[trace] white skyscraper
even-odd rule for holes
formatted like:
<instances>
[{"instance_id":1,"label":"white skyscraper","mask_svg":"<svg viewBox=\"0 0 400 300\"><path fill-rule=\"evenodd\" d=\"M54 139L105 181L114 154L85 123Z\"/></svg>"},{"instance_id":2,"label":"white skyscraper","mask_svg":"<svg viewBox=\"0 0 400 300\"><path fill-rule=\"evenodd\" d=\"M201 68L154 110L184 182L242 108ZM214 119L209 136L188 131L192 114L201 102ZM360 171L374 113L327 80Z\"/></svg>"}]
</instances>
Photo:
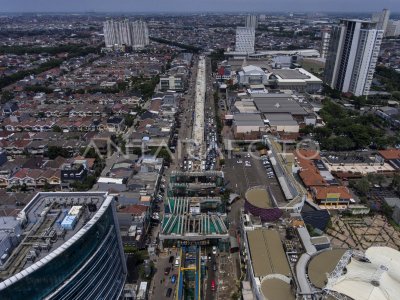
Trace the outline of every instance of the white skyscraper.
<instances>
[{"instance_id":1,"label":"white skyscraper","mask_svg":"<svg viewBox=\"0 0 400 300\"><path fill-rule=\"evenodd\" d=\"M329 86L342 92L350 92L357 96L364 95L368 95L375 70L376 65L383 36L383 30L376 30L376 23L359 20L341 20L340 25L332 27L331 38L325 70L325 81Z\"/></svg>"},{"instance_id":2,"label":"white skyscraper","mask_svg":"<svg viewBox=\"0 0 400 300\"><path fill-rule=\"evenodd\" d=\"M255 30L254 28L242 27L237 27L236 32L236 39L235 50L236 52L245 53L254 53L255 41Z\"/></svg>"},{"instance_id":3,"label":"white skyscraper","mask_svg":"<svg viewBox=\"0 0 400 300\"><path fill-rule=\"evenodd\" d=\"M321 45L320 54L321 58L322 58L326 59L328 52L331 35L331 28L329 27L324 27L321 31Z\"/></svg>"},{"instance_id":4,"label":"white skyscraper","mask_svg":"<svg viewBox=\"0 0 400 300\"><path fill-rule=\"evenodd\" d=\"M396 20L389 20L386 30L386 36L391 37L399 36L400 34L400 20L394 21Z\"/></svg>"},{"instance_id":5,"label":"white skyscraper","mask_svg":"<svg viewBox=\"0 0 400 300\"><path fill-rule=\"evenodd\" d=\"M247 15L245 23L245 27L252 28L256 29L258 26L258 19L256 15Z\"/></svg>"},{"instance_id":6,"label":"white skyscraper","mask_svg":"<svg viewBox=\"0 0 400 300\"><path fill-rule=\"evenodd\" d=\"M106 47L120 46L124 45L133 47L134 48L142 48L149 44L149 40L147 24L143 21L139 21L131 22L127 20L121 21L117 21L109 20L103 23L103 27L105 42Z\"/></svg>"},{"instance_id":7,"label":"white skyscraper","mask_svg":"<svg viewBox=\"0 0 400 300\"><path fill-rule=\"evenodd\" d=\"M378 23L376 29L385 31L384 32L384 36L386 36L386 30L390 15L390 11L387 9L383 9L383 11L382 12L373 14L372 18L372 22Z\"/></svg>"}]
</instances>

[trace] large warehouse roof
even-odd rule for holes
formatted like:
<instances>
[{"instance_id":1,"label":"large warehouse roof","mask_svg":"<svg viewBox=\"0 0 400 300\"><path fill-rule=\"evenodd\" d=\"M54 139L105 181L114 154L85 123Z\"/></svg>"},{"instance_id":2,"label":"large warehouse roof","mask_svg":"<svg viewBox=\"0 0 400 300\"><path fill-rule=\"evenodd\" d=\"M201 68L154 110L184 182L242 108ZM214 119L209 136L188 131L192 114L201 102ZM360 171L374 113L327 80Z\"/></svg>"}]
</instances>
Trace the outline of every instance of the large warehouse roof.
<instances>
[{"instance_id":1,"label":"large warehouse roof","mask_svg":"<svg viewBox=\"0 0 400 300\"><path fill-rule=\"evenodd\" d=\"M299 124L295 121L290 113L275 113L273 114L266 114L265 117L269 122L270 125L273 126L284 126L297 125Z\"/></svg>"},{"instance_id":2,"label":"large warehouse roof","mask_svg":"<svg viewBox=\"0 0 400 300\"><path fill-rule=\"evenodd\" d=\"M250 250L250 254L255 277L263 277L272 274L280 274L290 277L290 270L280 238L279 234L276 230L264 229L255 229L255 230L247 232L247 236Z\"/></svg>"},{"instance_id":3,"label":"large warehouse roof","mask_svg":"<svg viewBox=\"0 0 400 300\"><path fill-rule=\"evenodd\" d=\"M400 291L400 252L388 247L372 247L366 250L365 256L369 261L363 261L352 258L350 263L346 266L347 272L336 279L329 279L327 288L345 295L355 300L380 300L399 299Z\"/></svg>"},{"instance_id":4,"label":"large warehouse roof","mask_svg":"<svg viewBox=\"0 0 400 300\"><path fill-rule=\"evenodd\" d=\"M239 114L235 114L234 117L235 124L239 126L257 126L261 127L265 125L264 124L260 114L248 113L241 113Z\"/></svg>"},{"instance_id":5,"label":"large warehouse roof","mask_svg":"<svg viewBox=\"0 0 400 300\"><path fill-rule=\"evenodd\" d=\"M308 115L308 114L291 95L283 94L253 94L254 102L261 113L289 113L293 115Z\"/></svg>"}]
</instances>

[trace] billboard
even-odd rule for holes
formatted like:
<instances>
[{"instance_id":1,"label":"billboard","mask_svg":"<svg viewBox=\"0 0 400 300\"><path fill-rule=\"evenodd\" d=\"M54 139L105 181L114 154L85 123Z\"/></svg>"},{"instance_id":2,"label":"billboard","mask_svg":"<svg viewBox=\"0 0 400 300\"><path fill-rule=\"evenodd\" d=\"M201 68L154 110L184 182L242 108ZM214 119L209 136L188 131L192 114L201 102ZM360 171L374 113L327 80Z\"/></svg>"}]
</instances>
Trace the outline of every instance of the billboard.
<instances>
[{"instance_id":1,"label":"billboard","mask_svg":"<svg viewBox=\"0 0 400 300\"><path fill-rule=\"evenodd\" d=\"M326 200L329 201L339 201L340 197L340 193L327 193Z\"/></svg>"}]
</instances>

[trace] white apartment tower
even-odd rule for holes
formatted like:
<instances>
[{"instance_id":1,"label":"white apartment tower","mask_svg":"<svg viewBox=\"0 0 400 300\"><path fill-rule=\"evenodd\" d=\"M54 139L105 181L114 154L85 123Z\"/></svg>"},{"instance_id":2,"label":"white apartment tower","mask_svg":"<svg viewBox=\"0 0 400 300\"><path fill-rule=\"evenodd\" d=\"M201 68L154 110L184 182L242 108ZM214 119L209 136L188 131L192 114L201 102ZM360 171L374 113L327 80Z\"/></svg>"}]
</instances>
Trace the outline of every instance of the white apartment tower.
<instances>
[{"instance_id":1,"label":"white apartment tower","mask_svg":"<svg viewBox=\"0 0 400 300\"><path fill-rule=\"evenodd\" d=\"M376 65L383 36L383 30L376 30L376 23L359 20L341 20L339 25L332 27L331 37L325 69L324 80L329 86L342 92L349 92L357 96L368 95L369 93Z\"/></svg>"},{"instance_id":2,"label":"white apartment tower","mask_svg":"<svg viewBox=\"0 0 400 300\"><path fill-rule=\"evenodd\" d=\"M109 21L104 22L103 27L105 42L106 47L122 46L123 45L130 46L134 48L142 48L149 44L149 38L147 25L144 21L139 21L131 22L127 20L119 21L107 20Z\"/></svg>"},{"instance_id":3,"label":"white apartment tower","mask_svg":"<svg viewBox=\"0 0 400 300\"><path fill-rule=\"evenodd\" d=\"M256 29L258 26L258 19L256 15L247 15L246 18L245 23L245 27L252 28Z\"/></svg>"},{"instance_id":4,"label":"white apartment tower","mask_svg":"<svg viewBox=\"0 0 400 300\"><path fill-rule=\"evenodd\" d=\"M400 35L400 20L389 20L386 30L386 36L391 37L395 37Z\"/></svg>"},{"instance_id":5,"label":"white apartment tower","mask_svg":"<svg viewBox=\"0 0 400 300\"><path fill-rule=\"evenodd\" d=\"M255 30L254 28L244 27L237 27L236 30L236 37L235 52L245 53L250 54L256 52L254 51L255 45Z\"/></svg>"},{"instance_id":6,"label":"white apartment tower","mask_svg":"<svg viewBox=\"0 0 400 300\"><path fill-rule=\"evenodd\" d=\"M372 18L372 22L378 23L376 29L385 31L384 32L384 36L386 36L386 31L390 15L390 11L387 9L383 9L382 12L373 14Z\"/></svg>"}]
</instances>

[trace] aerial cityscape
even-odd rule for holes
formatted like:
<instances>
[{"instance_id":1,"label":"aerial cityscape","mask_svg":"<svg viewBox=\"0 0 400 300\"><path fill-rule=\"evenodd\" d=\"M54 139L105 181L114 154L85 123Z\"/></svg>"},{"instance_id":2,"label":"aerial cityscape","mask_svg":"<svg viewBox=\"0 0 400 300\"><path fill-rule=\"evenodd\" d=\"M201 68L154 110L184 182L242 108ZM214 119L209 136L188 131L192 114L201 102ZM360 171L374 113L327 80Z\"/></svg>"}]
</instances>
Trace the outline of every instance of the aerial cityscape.
<instances>
[{"instance_id":1,"label":"aerial cityscape","mask_svg":"<svg viewBox=\"0 0 400 300\"><path fill-rule=\"evenodd\" d=\"M400 4L393 1L332 1L324 6L323 1L283 0L280 5L257 0L239 1L138 1L137 6L120 1L79 1L18 0L1 5L0 19L0 300L61 299L68 300L213 300L400 300Z\"/></svg>"}]
</instances>

